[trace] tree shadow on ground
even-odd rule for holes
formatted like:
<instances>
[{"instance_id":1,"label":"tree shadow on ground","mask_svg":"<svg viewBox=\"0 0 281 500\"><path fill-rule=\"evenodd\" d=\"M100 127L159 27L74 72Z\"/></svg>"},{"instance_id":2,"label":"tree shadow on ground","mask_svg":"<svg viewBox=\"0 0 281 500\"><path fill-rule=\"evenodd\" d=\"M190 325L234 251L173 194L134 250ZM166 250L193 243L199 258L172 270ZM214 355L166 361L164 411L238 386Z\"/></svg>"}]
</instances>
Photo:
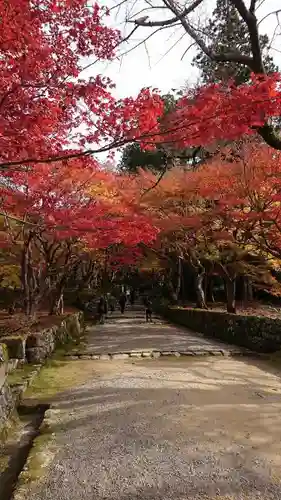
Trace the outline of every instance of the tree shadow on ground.
<instances>
[{"instance_id":1,"label":"tree shadow on ground","mask_svg":"<svg viewBox=\"0 0 281 500\"><path fill-rule=\"evenodd\" d=\"M281 379L263 370L263 366L230 359L225 359L205 360L187 363L182 361L174 363L165 360L153 363L142 361L133 366L129 363L119 363L115 371L106 374L107 363L99 363L100 377L60 396L54 400L54 407L61 412L60 421L49 430L57 435L60 451L48 479L49 492L45 498L51 499L55 481L60 483L60 500L83 498L130 500L142 499L167 500L227 499L236 500L281 499L280 464L281 417Z\"/></svg>"}]
</instances>

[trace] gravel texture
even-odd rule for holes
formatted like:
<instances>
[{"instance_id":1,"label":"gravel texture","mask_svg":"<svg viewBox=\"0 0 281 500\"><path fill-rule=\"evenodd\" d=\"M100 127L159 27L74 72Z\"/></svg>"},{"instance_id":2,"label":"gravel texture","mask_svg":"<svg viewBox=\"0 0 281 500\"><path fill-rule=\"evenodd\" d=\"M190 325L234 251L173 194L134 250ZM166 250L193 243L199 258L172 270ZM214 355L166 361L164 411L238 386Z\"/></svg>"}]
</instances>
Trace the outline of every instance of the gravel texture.
<instances>
[{"instance_id":1,"label":"gravel texture","mask_svg":"<svg viewBox=\"0 0 281 500\"><path fill-rule=\"evenodd\" d=\"M218 340L209 339L200 334L179 326L174 326L167 323L159 318L154 316L153 323L146 323L144 313L140 310L131 310L129 309L123 317L117 312L109 316L107 321L102 325L98 325L87 328L87 345L83 350L83 354L92 353L99 354L136 351L164 351L168 352L175 351L195 351L207 352L220 349L230 352L231 351L242 352L246 350L241 348L230 345Z\"/></svg>"},{"instance_id":2,"label":"gravel texture","mask_svg":"<svg viewBox=\"0 0 281 500\"><path fill-rule=\"evenodd\" d=\"M109 362L86 360L83 363L95 363L95 376L82 386L76 387L57 398L52 406L57 418L56 423L50 429L57 439L57 453L43 482L29 485L21 496L23 500L264 500L281 500L281 462L280 453L281 431L281 378L270 370L265 361L212 356L200 357L191 357L147 359L114 359ZM162 335L167 335L170 331L165 326Z\"/></svg>"}]
</instances>

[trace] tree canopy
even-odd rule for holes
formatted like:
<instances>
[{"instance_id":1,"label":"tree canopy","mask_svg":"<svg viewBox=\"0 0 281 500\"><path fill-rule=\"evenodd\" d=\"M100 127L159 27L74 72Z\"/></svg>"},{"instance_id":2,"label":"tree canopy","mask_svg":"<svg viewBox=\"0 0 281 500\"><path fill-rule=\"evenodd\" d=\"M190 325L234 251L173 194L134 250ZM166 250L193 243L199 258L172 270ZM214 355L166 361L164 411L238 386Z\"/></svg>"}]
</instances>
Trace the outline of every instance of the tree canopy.
<instances>
[{"instance_id":1,"label":"tree canopy","mask_svg":"<svg viewBox=\"0 0 281 500\"><path fill-rule=\"evenodd\" d=\"M208 23L204 30L204 34L209 51L214 54L223 55L229 52L235 47L243 55L250 57L251 53L251 45L250 34L246 24L240 16L239 12L233 3L228 0L216 0L216 6ZM210 83L227 82L232 78L237 85L250 81L251 70L247 65L239 64L235 61L222 61L210 58L198 45L196 55L193 60L193 64L200 69L200 76L203 83L208 84ZM268 74L278 71L278 67L274 64L273 59L269 52L270 48L270 42L267 35L260 35L259 40L260 48L263 58L265 71Z\"/></svg>"},{"instance_id":2,"label":"tree canopy","mask_svg":"<svg viewBox=\"0 0 281 500\"><path fill-rule=\"evenodd\" d=\"M281 114L281 76L267 52L268 39L261 34L256 1L247 7L243 0L219 1L212 18L203 25L195 26L193 16L205 0L196 0L183 5L173 0L163 1L164 18L148 4L148 18L136 18L134 7L125 22L133 24L131 32L125 37L108 23L109 9L83 0L47 0L29 2L12 0L0 6L2 32L0 42L1 65L0 82L0 164L1 174L0 225L1 283L20 286L25 312L31 315L46 299L51 313L61 312L65 289L76 282L76 289L86 283L96 289L114 282L119 271L141 265L144 249L157 257L167 282L171 284L171 275L177 268L178 278L172 291L175 298L180 288L182 266L188 266L193 272L199 306L206 307L202 284L207 275L218 275L225 281L229 297L228 308L234 311L233 290L237 277L249 276L257 283L274 288L272 269L279 266L280 252L280 159L281 141L274 124ZM158 89L143 88L136 97L115 98L113 81L99 74L87 78L87 69L97 61L110 61L119 55L119 49L141 26L150 29L181 28L204 55L198 62L205 74L203 84L179 93L172 91L164 96ZM125 145L122 173L105 168L98 161L94 153L119 150ZM202 147L213 153L195 170L185 168ZM226 144L232 142L231 152Z\"/></svg>"}]
</instances>

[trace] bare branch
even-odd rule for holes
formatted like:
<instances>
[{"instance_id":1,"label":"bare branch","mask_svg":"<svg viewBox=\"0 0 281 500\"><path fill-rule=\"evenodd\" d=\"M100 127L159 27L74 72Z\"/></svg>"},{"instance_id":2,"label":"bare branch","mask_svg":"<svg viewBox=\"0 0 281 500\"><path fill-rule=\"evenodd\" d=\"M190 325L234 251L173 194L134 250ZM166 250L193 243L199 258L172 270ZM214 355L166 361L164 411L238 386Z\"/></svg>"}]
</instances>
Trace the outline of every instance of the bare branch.
<instances>
[{"instance_id":1,"label":"bare branch","mask_svg":"<svg viewBox=\"0 0 281 500\"><path fill-rule=\"evenodd\" d=\"M259 25L269 17L272 15L274 15L278 16L279 13L281 13L281 9L277 9L279 10L276 10L266 14L258 23L258 25Z\"/></svg>"},{"instance_id":2,"label":"bare branch","mask_svg":"<svg viewBox=\"0 0 281 500\"><path fill-rule=\"evenodd\" d=\"M131 21L129 22L134 22L136 25L146 27L168 26L171 25L185 17L196 9L203 1L204 0L195 0L192 4L174 17L168 20L156 21L147 21L142 19Z\"/></svg>"},{"instance_id":3,"label":"bare branch","mask_svg":"<svg viewBox=\"0 0 281 500\"><path fill-rule=\"evenodd\" d=\"M149 192L159 185L159 184L167 171L167 166L161 173L157 180L153 185L146 189L145 189L141 195L141 197L142 197Z\"/></svg>"},{"instance_id":4,"label":"bare branch","mask_svg":"<svg viewBox=\"0 0 281 500\"><path fill-rule=\"evenodd\" d=\"M181 57L181 61L182 61L189 50L195 45L196 45L196 42L195 41L189 45L186 49Z\"/></svg>"}]
</instances>

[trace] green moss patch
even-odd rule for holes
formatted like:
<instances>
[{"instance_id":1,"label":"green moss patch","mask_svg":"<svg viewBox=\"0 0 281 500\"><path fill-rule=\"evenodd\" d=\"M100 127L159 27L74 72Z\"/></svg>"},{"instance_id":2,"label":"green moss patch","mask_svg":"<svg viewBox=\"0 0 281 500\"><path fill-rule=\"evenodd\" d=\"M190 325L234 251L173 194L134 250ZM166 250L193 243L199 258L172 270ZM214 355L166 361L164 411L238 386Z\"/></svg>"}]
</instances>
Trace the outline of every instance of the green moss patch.
<instances>
[{"instance_id":1,"label":"green moss patch","mask_svg":"<svg viewBox=\"0 0 281 500\"><path fill-rule=\"evenodd\" d=\"M94 364L90 359L88 363L84 360L70 361L55 358L48 361L41 370L38 376L33 381L25 392L24 396L25 400L30 398L35 399L51 401L52 397L84 382L91 376L93 376L95 372L94 368Z\"/></svg>"},{"instance_id":2,"label":"green moss patch","mask_svg":"<svg viewBox=\"0 0 281 500\"><path fill-rule=\"evenodd\" d=\"M3 451L4 447L9 439L13 439L13 435L17 435L21 428L21 423L19 419L18 415L16 411L12 411L14 412L11 414L3 427L1 427L0 434L0 458L2 458L4 453ZM0 472L1 470L1 462L0 464Z\"/></svg>"},{"instance_id":3,"label":"green moss patch","mask_svg":"<svg viewBox=\"0 0 281 500\"><path fill-rule=\"evenodd\" d=\"M7 379L7 381L10 386L15 385L20 385L30 378L34 371L36 367L36 365L30 364L25 364L18 368L17 368L8 374Z\"/></svg>"}]
</instances>

